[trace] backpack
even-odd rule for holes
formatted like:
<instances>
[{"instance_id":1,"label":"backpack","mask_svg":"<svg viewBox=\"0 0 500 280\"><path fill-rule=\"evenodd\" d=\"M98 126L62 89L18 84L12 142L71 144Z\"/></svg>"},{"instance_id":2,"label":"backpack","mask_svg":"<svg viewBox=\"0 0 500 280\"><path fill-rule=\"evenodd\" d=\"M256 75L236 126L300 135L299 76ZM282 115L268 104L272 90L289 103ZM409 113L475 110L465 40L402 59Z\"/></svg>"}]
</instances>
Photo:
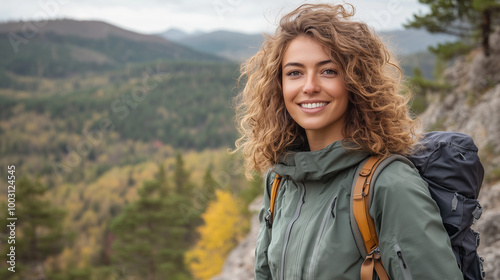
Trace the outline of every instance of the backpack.
<instances>
[{"instance_id":1,"label":"backpack","mask_svg":"<svg viewBox=\"0 0 500 280\"><path fill-rule=\"evenodd\" d=\"M483 258L478 256L477 251L479 244L479 233L474 231L470 227L482 215L482 207L477 200L484 175L484 170L477 154L478 150L471 138L466 134L451 132L431 132L423 135L419 143L420 147L408 158L398 155L391 155L385 158L374 156L360 164L356 173L358 177L354 180L352 188L351 213L351 227L359 250L365 261L361 270L361 280L371 279L374 269L380 279L388 279L387 275L380 260L380 252L378 248L378 239L373 221L368 212L371 194L378 175L384 167L397 159L417 169L421 177L428 183L430 194L438 205L444 226L450 238L453 252L465 280L474 279L484 279Z\"/></svg>"},{"instance_id":2,"label":"backpack","mask_svg":"<svg viewBox=\"0 0 500 280\"><path fill-rule=\"evenodd\" d=\"M477 154L478 150L473 141L468 135L452 132L431 132L423 135L419 142L419 149L409 158L399 155L391 155L385 158L378 156L373 156L362 162L356 171L357 177L353 182L352 188L351 213L351 227L360 253L365 259L361 269L361 280L371 280L374 270L381 280L389 279L382 264L378 243L378 238L373 220L369 214L369 203L374 184L378 175L387 165L396 160L401 161L417 169L422 178L428 183L431 195L438 205L445 229L450 237L452 248L465 280L474 279L484 279L483 258L478 257L477 250L479 243L479 234L469 227L482 215L482 209L477 199L484 175L484 170ZM275 201L282 176L277 174L273 182L268 213L265 219L268 228L272 227Z\"/></svg>"}]
</instances>

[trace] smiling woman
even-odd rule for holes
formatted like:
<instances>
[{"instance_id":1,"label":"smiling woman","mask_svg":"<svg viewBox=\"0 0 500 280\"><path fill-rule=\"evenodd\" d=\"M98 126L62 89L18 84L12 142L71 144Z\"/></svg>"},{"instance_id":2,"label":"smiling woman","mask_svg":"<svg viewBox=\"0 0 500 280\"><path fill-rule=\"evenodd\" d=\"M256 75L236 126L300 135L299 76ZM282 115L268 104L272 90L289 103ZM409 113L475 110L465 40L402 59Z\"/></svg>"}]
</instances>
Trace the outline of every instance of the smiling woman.
<instances>
[{"instance_id":1,"label":"smiling woman","mask_svg":"<svg viewBox=\"0 0 500 280\"><path fill-rule=\"evenodd\" d=\"M406 99L399 93L401 71L382 42L366 24L352 20L354 13L352 6L320 4L305 4L283 17L274 35L267 38L259 52L242 66L242 78L247 78L246 86L238 97L237 115L242 136L235 144L245 154L249 174L253 169L265 174L264 203L260 212L260 227L255 257L255 279L372 279L373 268L363 269L361 278L361 266L366 267L350 227L351 186L361 163L371 156L385 156L389 154L411 154L418 135L415 133L416 121L410 118ZM438 209L427 188L426 184L414 169L404 163L395 161L387 165L380 173L374 187L369 215L373 218L380 243L369 254L374 262L382 263L388 275L376 270L381 279L458 279L462 278Z\"/></svg>"}]
</instances>

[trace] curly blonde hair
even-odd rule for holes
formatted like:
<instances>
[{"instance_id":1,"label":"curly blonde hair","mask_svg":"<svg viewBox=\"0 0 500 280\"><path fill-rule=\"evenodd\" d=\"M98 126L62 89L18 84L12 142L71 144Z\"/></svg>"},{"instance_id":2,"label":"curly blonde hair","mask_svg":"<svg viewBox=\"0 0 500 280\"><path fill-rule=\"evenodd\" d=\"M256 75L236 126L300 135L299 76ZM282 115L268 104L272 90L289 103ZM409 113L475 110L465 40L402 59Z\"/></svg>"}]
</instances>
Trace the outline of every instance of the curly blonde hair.
<instances>
[{"instance_id":1,"label":"curly blonde hair","mask_svg":"<svg viewBox=\"0 0 500 280\"><path fill-rule=\"evenodd\" d=\"M342 76L349 94L349 103L345 117L343 146L349 149L362 150L374 154L386 155L391 153L408 154L416 140L416 122L410 117L407 105L409 98L400 94L402 71L396 63L391 61L391 55L387 48L377 35L364 23L350 20L354 13L354 6L349 10L342 5L316 4L304 4L283 17L274 35L268 36L259 51L241 66L240 80L246 79L246 85L237 97L236 118L239 123L240 138L236 142L236 150L242 150L246 160L247 174L254 170L262 173L279 161L280 157L290 150L308 146L305 131L293 120L286 110L282 90L282 60L286 49L291 41L298 36L309 36L328 49L332 60L340 66Z\"/></svg>"}]
</instances>

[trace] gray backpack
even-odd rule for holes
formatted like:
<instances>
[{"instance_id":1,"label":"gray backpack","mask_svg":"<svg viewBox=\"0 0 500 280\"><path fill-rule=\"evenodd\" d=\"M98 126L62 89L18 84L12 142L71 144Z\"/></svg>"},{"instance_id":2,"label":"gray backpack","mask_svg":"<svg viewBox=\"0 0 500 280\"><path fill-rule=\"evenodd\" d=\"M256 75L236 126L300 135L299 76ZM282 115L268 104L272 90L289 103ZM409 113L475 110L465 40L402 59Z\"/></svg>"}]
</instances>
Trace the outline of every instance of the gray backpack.
<instances>
[{"instance_id":1,"label":"gray backpack","mask_svg":"<svg viewBox=\"0 0 500 280\"><path fill-rule=\"evenodd\" d=\"M477 200L484 175L484 170L477 153L478 149L471 138L466 134L451 132L431 132L424 134L419 142L421 146L409 159L399 155L393 155L381 160L377 164L367 163L361 163L357 173L359 179L353 181L353 194L355 194L355 184L362 178L366 178L366 174L362 176L362 169L366 170L366 166L371 164L370 171L370 183L368 198L373 191L374 182L382 169L394 160L399 160L417 168L422 178L428 183L431 195L439 207L444 226L449 234L453 251L455 255L458 265L462 271L465 280L474 279L484 279L483 258L478 256L477 251L479 244L479 233L474 231L470 227L482 215L482 208ZM353 214L355 210L351 203L351 226L360 252L366 259L374 257L369 255L367 247L363 241L363 236L359 228L365 226ZM382 274L376 269L377 274Z\"/></svg>"}]
</instances>

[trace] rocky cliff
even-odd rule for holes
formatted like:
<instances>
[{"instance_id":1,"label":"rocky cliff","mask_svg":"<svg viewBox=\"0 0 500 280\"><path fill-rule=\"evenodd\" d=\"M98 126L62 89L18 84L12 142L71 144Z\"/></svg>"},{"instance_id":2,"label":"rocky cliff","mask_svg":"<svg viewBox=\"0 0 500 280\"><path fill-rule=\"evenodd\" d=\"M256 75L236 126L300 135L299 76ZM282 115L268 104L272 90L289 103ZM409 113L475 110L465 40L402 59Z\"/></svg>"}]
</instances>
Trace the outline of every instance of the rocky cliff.
<instances>
[{"instance_id":1,"label":"rocky cliff","mask_svg":"<svg viewBox=\"0 0 500 280\"><path fill-rule=\"evenodd\" d=\"M491 37L492 52L489 57L485 57L480 50L476 50L465 56L458 58L444 73L445 82L450 85L450 90L427 93L428 109L419 117L424 131L433 130L441 130L462 132L471 135L479 148L481 160L485 168L485 179L480 196L480 201L483 207L483 214L473 227L481 233L481 242L478 253L485 259L486 280L500 280L500 31ZM229 255L221 275L217 276L212 280L247 279L253 279L253 271L254 251L258 228L258 218L255 214L252 221L252 229L247 238ZM256 214L263 200L259 199L253 205L251 209Z\"/></svg>"},{"instance_id":2,"label":"rocky cliff","mask_svg":"<svg viewBox=\"0 0 500 280\"><path fill-rule=\"evenodd\" d=\"M483 207L483 214L474 227L481 235L481 243L479 249L479 253L485 260L486 279L500 280L500 31L492 35L491 42L492 52L489 57L485 57L481 51L477 50L456 60L453 65L445 71L445 81L452 86L450 91L428 94L429 107L421 116L422 127L426 130L442 130L462 132L472 136L479 149L479 154L485 170L485 179L481 191L479 199Z\"/></svg>"}]
</instances>

